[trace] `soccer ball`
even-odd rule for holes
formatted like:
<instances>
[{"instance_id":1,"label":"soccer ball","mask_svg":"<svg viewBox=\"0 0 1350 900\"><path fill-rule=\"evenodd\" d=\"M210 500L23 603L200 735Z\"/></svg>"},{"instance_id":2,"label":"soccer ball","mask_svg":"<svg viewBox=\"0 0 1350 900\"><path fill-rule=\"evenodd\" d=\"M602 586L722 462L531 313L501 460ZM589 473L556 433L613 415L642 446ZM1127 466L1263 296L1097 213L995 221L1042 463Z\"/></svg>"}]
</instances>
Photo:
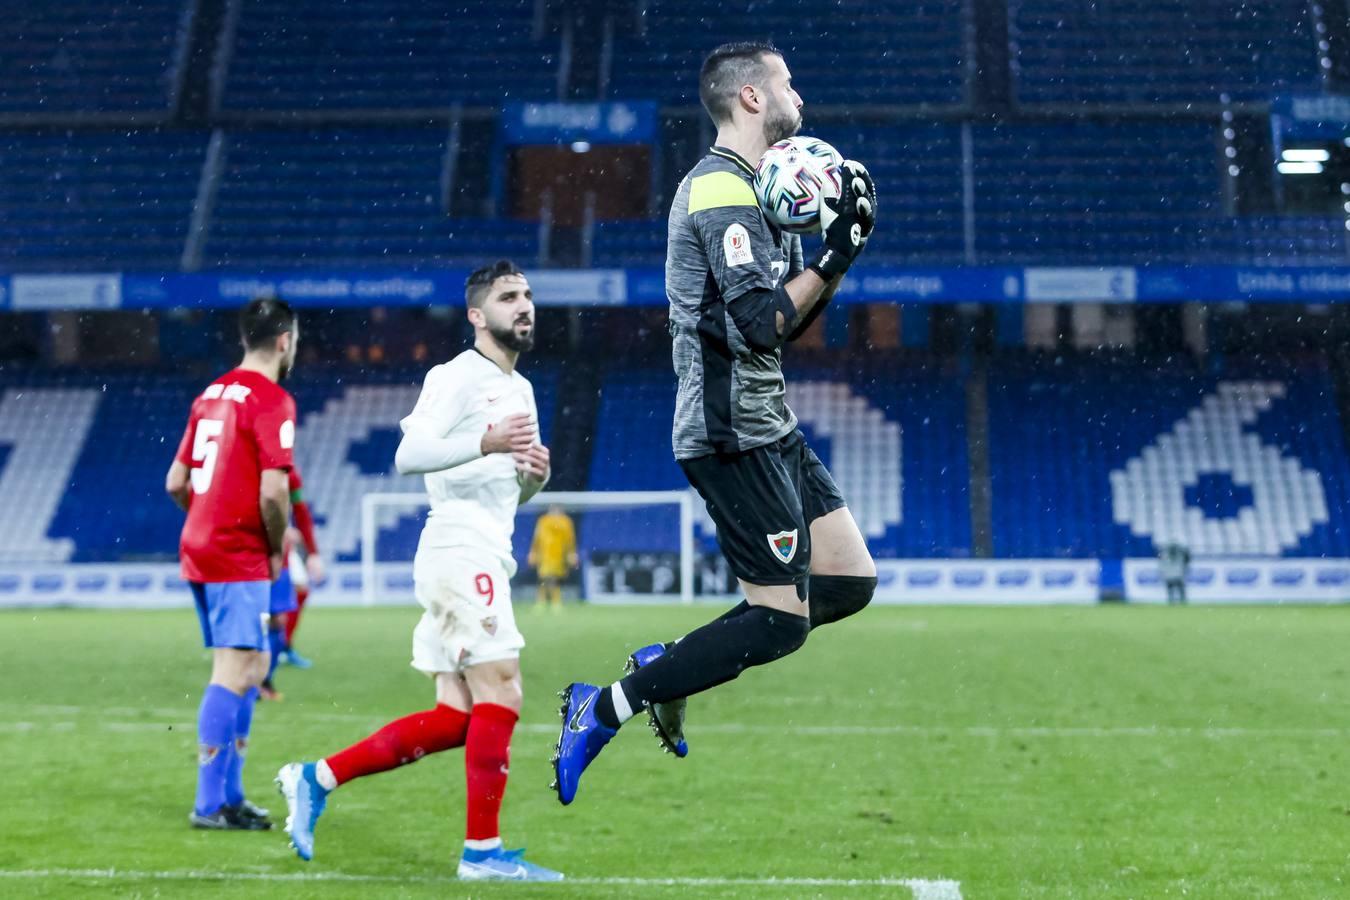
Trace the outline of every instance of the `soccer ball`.
<instances>
[{"instance_id":1,"label":"soccer ball","mask_svg":"<svg viewBox=\"0 0 1350 900\"><path fill-rule=\"evenodd\" d=\"M823 196L838 197L841 190L840 176L841 156L830 144L815 138L798 136L786 139L769 147L759 161L754 178L754 189L759 202L769 220L784 230L793 233L815 233L819 231L820 204Z\"/></svg>"}]
</instances>

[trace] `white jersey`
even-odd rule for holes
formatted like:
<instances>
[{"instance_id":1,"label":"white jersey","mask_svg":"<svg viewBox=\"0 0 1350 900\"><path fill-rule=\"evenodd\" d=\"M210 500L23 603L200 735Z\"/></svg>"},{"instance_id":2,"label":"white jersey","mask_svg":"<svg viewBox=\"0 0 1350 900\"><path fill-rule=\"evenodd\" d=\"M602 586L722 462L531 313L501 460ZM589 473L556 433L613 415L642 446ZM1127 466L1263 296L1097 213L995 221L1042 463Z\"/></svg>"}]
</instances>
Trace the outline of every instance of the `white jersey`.
<instances>
[{"instance_id":1,"label":"white jersey","mask_svg":"<svg viewBox=\"0 0 1350 900\"><path fill-rule=\"evenodd\" d=\"M487 553L500 558L509 576L516 572L511 540L521 487L512 455L499 452L441 471L424 475L430 502L430 510L418 549L456 549ZM517 371L509 374L474 348L429 371L414 410L400 422L403 433L417 432L440 440L457 435L482 435L490 426L513 414L526 413L537 426L537 410L531 383Z\"/></svg>"}]
</instances>

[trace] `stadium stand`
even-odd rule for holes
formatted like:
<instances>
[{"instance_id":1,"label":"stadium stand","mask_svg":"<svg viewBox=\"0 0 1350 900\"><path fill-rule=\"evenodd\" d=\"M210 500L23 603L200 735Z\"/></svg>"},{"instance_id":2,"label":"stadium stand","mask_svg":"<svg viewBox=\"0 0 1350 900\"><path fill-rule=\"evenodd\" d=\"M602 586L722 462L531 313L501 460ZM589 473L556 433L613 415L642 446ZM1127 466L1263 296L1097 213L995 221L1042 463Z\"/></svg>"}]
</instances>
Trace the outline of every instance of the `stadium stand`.
<instances>
[{"instance_id":1,"label":"stadium stand","mask_svg":"<svg viewBox=\"0 0 1350 900\"><path fill-rule=\"evenodd\" d=\"M479 261L486 254L532 260L537 254L537 225L506 220L450 220L442 207L440 181L447 137L443 128L323 128L319 129L230 133L225 152L225 162L204 254L204 262L209 267L340 265L383 265L434 262L445 264Z\"/></svg>"},{"instance_id":2,"label":"stadium stand","mask_svg":"<svg viewBox=\"0 0 1350 900\"><path fill-rule=\"evenodd\" d=\"M0 377L0 498L32 511L33 515L0 517L0 541L6 558L15 560L97 562L171 556L175 552L182 518L163 495L163 474L176 450L193 396L209 381L160 372L130 373L11 374ZM354 558L358 548L360 495L375 491L422 491L421 478L400 476L391 469L400 420L414 405L424 372L394 369L386 371L299 372L288 384L300 407L302 440L297 441L297 459L308 484L323 543L333 558ZM557 394L558 368L543 363L524 370L534 386L544 440L551 438ZM389 515L381 547L411 559L423 510Z\"/></svg>"},{"instance_id":3,"label":"stadium stand","mask_svg":"<svg viewBox=\"0 0 1350 900\"><path fill-rule=\"evenodd\" d=\"M103 267L113 270L177 270L182 256L207 144L205 133L119 132L0 135L0 235L10 271L66 271Z\"/></svg>"},{"instance_id":4,"label":"stadium stand","mask_svg":"<svg viewBox=\"0 0 1350 900\"><path fill-rule=\"evenodd\" d=\"M349 0L338 5L321 0L253 0L239 17L223 105L229 111L444 109L454 104L498 106L504 101L557 99L558 91L558 38L534 36L534 4L493 2L489 0Z\"/></svg>"},{"instance_id":5,"label":"stadium stand","mask_svg":"<svg viewBox=\"0 0 1350 900\"><path fill-rule=\"evenodd\" d=\"M44 528L36 527L52 521L66 494L65 481L51 477L53 472L70 472L81 449L91 444L86 439L99 396L93 389L54 389L38 393L12 388L0 393L0 446L6 450L0 472L0 496L4 496L10 514L0 517L0 560L55 562L69 560L76 547L76 535L47 536ZM24 515L11 514L23 509Z\"/></svg>"},{"instance_id":6,"label":"stadium stand","mask_svg":"<svg viewBox=\"0 0 1350 900\"><path fill-rule=\"evenodd\" d=\"M134 4L110 4L89 0L56 3L9 3L0 22L0 113L168 113L179 56L190 6L182 0L139 0Z\"/></svg>"},{"instance_id":7,"label":"stadium stand","mask_svg":"<svg viewBox=\"0 0 1350 900\"><path fill-rule=\"evenodd\" d=\"M1225 93L1233 100L1267 99L1282 92L1321 90L1317 43L1308 3L1303 0L1272 0L1258 4L1233 0L1112 0L1103 3L1080 0L1009 0L1009 31L1016 96L1020 103L1154 103L1215 102Z\"/></svg>"},{"instance_id":8,"label":"stadium stand","mask_svg":"<svg viewBox=\"0 0 1350 900\"><path fill-rule=\"evenodd\" d=\"M1100 124L1085 120L1056 125L977 126L974 143L977 244L981 260L1005 262L1038 259L1104 263L1145 258L1162 260L1184 257L1207 229L1218 224L1219 183L1213 152L1213 126L1198 122Z\"/></svg>"},{"instance_id":9,"label":"stadium stand","mask_svg":"<svg viewBox=\"0 0 1350 900\"><path fill-rule=\"evenodd\" d=\"M852 507L875 553L880 556L969 556L971 543L964 428L964 398L960 380L944 379L933 373L888 368L852 379L831 371L795 371L788 398L823 461L830 467ZM674 411L673 374L664 370L616 370L607 379L596 424L589 489L594 490L665 490L686 488L687 482L670 453L670 425ZM644 550L673 546L676 522L669 512L637 510L625 515L610 513L595 517L594 528L614 529L613 542L637 542L625 549Z\"/></svg>"},{"instance_id":10,"label":"stadium stand","mask_svg":"<svg viewBox=\"0 0 1350 900\"><path fill-rule=\"evenodd\" d=\"M187 241L208 138L200 131L93 132L80 115L167 112L180 94L174 79L223 77L223 106L190 121L226 128L225 165L214 202L201 210L208 237L201 262L206 268L455 264L494 251L533 261L541 247L537 226L492 217L486 189L494 128L486 118L465 129L455 184L443 184L450 107L589 96L595 86L568 83L558 16L569 4L498 4L483 0L255 1L230 7L219 33L184 0L153 0L101 9L79 0L72 4L26 4L0 25L0 114L70 115L72 133L13 132L0 138L0 226L11 249L8 270L176 269ZM1254 100L1323 89L1312 8L1303 2L1008 0L1010 71L975 73L971 47L1003 36L963 0L720 5L709 0L640 4L634 33L630 6L577 3L576 10L612 17L617 27L607 96L696 105L692 74L709 41L703 22L718 22L718 38L779 38L807 102L807 129L870 163L886 215L867 256L875 264L1341 263L1345 258L1344 226L1339 216L1233 216L1223 208L1214 119L1158 117L1160 103ZM1132 104L1131 117L971 120L966 147L961 123L885 119L897 105L967 110L967 77L1008 81L1023 104ZM556 263L659 267L663 258L664 222L600 223L588 257L564 248ZM363 126L260 130L238 124L251 113L281 118L339 113ZM438 111L440 124L414 127L380 121L413 110ZM850 53L865 61L844 81L835 72L845 29ZM218 66L184 64L188 46L211 48ZM658 154L658 169L684 165L680 154ZM571 249L575 236L559 235L554 244ZM665 170L656 179L672 183L682 172ZM962 179L968 154L974 168L970 184Z\"/></svg>"},{"instance_id":11,"label":"stadium stand","mask_svg":"<svg viewBox=\"0 0 1350 900\"><path fill-rule=\"evenodd\" d=\"M864 156L886 206L886 227L878 230L868 249L868 261L883 263L961 262L964 251L960 126L935 123L902 125L823 125L810 131L838 148L845 156ZM650 222L603 222L596 229L593 256L594 265L660 265L664 262L666 231L664 218Z\"/></svg>"},{"instance_id":12,"label":"stadium stand","mask_svg":"<svg viewBox=\"0 0 1350 900\"><path fill-rule=\"evenodd\" d=\"M1017 357L995 365L989 384L989 456L994 552L1004 558L1153 556L1156 541L1177 538L1204 555L1350 556L1350 530L1341 526L1342 510L1350 508L1350 469L1330 375L1318 365L1236 367L1220 378L1179 363L1161 366L1126 360L1061 359L1053 368ZM0 498L33 513L4 519L6 559L93 562L163 558L174 552L180 519L162 493L163 471L176 448L187 407L203 381L165 372L49 374L0 375ZM878 558L941 558L973 555L964 376L933 363L881 359L794 371L789 397L813 445L833 472ZM358 551L360 496L375 491L421 491L420 480L391 472L399 419L414 402L422 372L303 369L291 383L303 417L297 448L325 545L333 558L353 559ZM596 418L581 440L591 444L589 490L670 490L687 486L668 448L674 384L667 369L618 366L608 372ZM670 509L583 514L579 523L591 548L639 552L676 547L677 520ZM527 370L535 387L545 441L552 441L565 367L541 360ZM390 511L381 522L380 558L411 559L422 511ZM518 529L516 550L524 557L528 523Z\"/></svg>"},{"instance_id":13,"label":"stadium stand","mask_svg":"<svg viewBox=\"0 0 1350 900\"><path fill-rule=\"evenodd\" d=\"M794 79L807 104L954 105L964 103L967 58L962 0L931 0L922 4L895 0L840 0L827 4L798 0L768 4L729 4L706 0L654 0L645 4L639 39L624 37L615 47L610 96L629 98L655 98L671 104L697 105L696 72L709 47L708 25L715 22L717 40L775 40L788 56ZM849 81L838 79L835 48L845 46L856 61ZM865 99L858 94L858 84L868 85Z\"/></svg>"},{"instance_id":14,"label":"stadium stand","mask_svg":"<svg viewBox=\"0 0 1350 900\"><path fill-rule=\"evenodd\" d=\"M990 457L995 549L997 556L1099 556L1107 558L1154 555L1154 541L1179 539L1198 553L1237 555L1350 556L1350 533L1335 524L1350 497L1350 473L1330 376L1316 368L1290 369L1271 375L1213 377L1185 365L1061 363L1000 370L990 383Z\"/></svg>"},{"instance_id":15,"label":"stadium stand","mask_svg":"<svg viewBox=\"0 0 1350 900\"><path fill-rule=\"evenodd\" d=\"M920 125L823 125L809 130L849 155L865 156L885 209L885 224L869 244L866 260L873 264L1036 263L1087 264L1157 262L1323 263L1345 259L1344 224L1336 217L1292 216L1231 217L1222 214L1212 125L1201 121L1164 122L1141 120L1104 123L1083 120L1056 124L1015 124L973 127L975 243L973 260L967 260L964 247L961 127L939 123ZM662 265L665 251L665 220L601 223L595 234L593 263L608 266Z\"/></svg>"},{"instance_id":16,"label":"stadium stand","mask_svg":"<svg viewBox=\"0 0 1350 900\"><path fill-rule=\"evenodd\" d=\"M880 198L884 198L887 228L879 229L868 245L868 261L896 264L933 262L956 263L964 259L962 154L960 125L941 123L899 125L821 125L811 131L834 146L847 158L863 158L874 178Z\"/></svg>"}]
</instances>

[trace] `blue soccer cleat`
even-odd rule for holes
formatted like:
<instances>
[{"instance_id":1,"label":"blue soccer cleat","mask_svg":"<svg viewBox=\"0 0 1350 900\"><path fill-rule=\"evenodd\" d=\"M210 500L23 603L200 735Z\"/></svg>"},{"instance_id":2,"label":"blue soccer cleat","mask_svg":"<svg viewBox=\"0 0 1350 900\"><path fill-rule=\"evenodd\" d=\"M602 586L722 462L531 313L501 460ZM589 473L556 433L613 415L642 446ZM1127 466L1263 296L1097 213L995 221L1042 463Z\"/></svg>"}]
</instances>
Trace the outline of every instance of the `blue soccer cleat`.
<instances>
[{"instance_id":1,"label":"blue soccer cleat","mask_svg":"<svg viewBox=\"0 0 1350 900\"><path fill-rule=\"evenodd\" d=\"M324 810L329 792L317 781L315 763L292 763L280 768L275 781L287 804L288 810L285 826L291 845L302 860L308 861L312 859L314 851L314 830L317 822Z\"/></svg>"},{"instance_id":2,"label":"blue soccer cleat","mask_svg":"<svg viewBox=\"0 0 1350 900\"><path fill-rule=\"evenodd\" d=\"M650 704L648 708L649 725L664 750L680 758L688 756L688 746L683 734L687 700L682 698L670 702ZM657 643L640 648L630 655L625 666L625 674L631 674L662 656L673 646L673 642L668 644Z\"/></svg>"},{"instance_id":3,"label":"blue soccer cleat","mask_svg":"<svg viewBox=\"0 0 1350 900\"><path fill-rule=\"evenodd\" d=\"M561 804L570 804L576 795L581 775L608 742L617 734L617 729L606 728L595 716L594 705L601 689L593 685L574 682L558 695L565 701L560 710L562 718L562 728L553 759L555 779L551 787L556 790Z\"/></svg>"},{"instance_id":4,"label":"blue soccer cleat","mask_svg":"<svg viewBox=\"0 0 1350 900\"><path fill-rule=\"evenodd\" d=\"M508 850L500 847L492 850L480 851L465 849L458 865L458 878L462 880L492 880L538 882L555 882L565 880L562 873L531 863L523 858L524 849Z\"/></svg>"},{"instance_id":5,"label":"blue soccer cleat","mask_svg":"<svg viewBox=\"0 0 1350 900\"><path fill-rule=\"evenodd\" d=\"M280 661L285 665L303 670L313 668L313 662L309 659L300 654L292 648L282 651Z\"/></svg>"}]
</instances>

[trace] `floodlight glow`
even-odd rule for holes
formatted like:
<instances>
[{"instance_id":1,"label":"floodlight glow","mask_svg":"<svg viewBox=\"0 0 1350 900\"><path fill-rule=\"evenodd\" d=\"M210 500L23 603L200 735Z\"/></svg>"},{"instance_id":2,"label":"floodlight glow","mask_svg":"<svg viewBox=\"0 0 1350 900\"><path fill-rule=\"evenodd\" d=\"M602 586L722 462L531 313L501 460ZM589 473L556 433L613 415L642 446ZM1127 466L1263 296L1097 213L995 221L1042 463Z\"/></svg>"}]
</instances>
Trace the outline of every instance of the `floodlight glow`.
<instances>
[{"instance_id":1,"label":"floodlight glow","mask_svg":"<svg viewBox=\"0 0 1350 900\"><path fill-rule=\"evenodd\" d=\"M1330 159L1330 153L1324 149L1314 149L1310 148L1296 149L1283 149L1282 156L1283 160L1290 162L1309 162L1324 163Z\"/></svg>"}]
</instances>

